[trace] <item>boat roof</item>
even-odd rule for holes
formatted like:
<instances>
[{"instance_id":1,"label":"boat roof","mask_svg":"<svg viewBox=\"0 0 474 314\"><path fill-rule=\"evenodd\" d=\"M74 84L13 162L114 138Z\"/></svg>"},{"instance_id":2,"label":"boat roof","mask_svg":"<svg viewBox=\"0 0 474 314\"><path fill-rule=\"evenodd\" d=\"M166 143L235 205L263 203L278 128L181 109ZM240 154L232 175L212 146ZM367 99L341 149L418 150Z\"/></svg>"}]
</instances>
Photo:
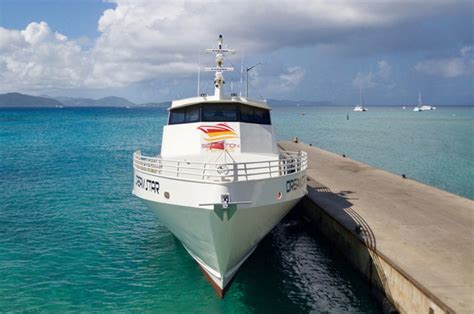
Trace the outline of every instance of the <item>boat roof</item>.
<instances>
[{"instance_id":1,"label":"boat roof","mask_svg":"<svg viewBox=\"0 0 474 314\"><path fill-rule=\"evenodd\" d=\"M201 96L175 100L172 102L171 106L168 110L189 106L202 103L227 103L232 102L239 103L255 107L271 110L271 107L264 101L256 100L252 100L245 97L238 96L220 97L213 95L207 95L205 96Z\"/></svg>"}]
</instances>

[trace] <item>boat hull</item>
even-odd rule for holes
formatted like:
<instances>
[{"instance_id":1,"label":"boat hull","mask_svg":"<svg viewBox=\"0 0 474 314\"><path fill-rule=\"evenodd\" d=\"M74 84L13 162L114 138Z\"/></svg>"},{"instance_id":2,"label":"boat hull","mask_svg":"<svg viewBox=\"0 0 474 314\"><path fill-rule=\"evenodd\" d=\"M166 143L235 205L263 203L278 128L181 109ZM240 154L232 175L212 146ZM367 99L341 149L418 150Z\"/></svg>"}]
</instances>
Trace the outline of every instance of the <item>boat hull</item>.
<instances>
[{"instance_id":1,"label":"boat hull","mask_svg":"<svg viewBox=\"0 0 474 314\"><path fill-rule=\"evenodd\" d=\"M154 177L136 170L136 176L150 178L145 180L159 182L159 193L139 187L135 183L134 194L143 199L146 205L156 213L160 221L179 239L190 254L207 274L220 296L245 260L249 257L257 245L306 193L306 177L304 172L300 172L275 178L242 182L220 183L206 183L159 177ZM219 202L222 194L227 194L232 198L228 208L224 208ZM173 196L179 196L179 200L172 200ZM169 198L162 197L167 191ZM233 200L239 204L232 204Z\"/></svg>"}]
</instances>

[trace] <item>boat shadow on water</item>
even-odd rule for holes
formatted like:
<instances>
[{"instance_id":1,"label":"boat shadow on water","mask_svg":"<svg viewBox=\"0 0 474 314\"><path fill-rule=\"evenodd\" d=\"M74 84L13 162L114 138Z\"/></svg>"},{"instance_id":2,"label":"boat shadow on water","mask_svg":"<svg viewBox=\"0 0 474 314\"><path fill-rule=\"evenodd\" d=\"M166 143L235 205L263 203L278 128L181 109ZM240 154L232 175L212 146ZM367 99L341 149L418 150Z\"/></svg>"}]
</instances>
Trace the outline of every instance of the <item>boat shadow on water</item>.
<instances>
[{"instance_id":1,"label":"boat shadow on water","mask_svg":"<svg viewBox=\"0 0 474 314\"><path fill-rule=\"evenodd\" d=\"M333 192L326 186L312 179L308 179L308 195L300 203L300 214L307 222L307 227L314 235L323 236L347 261L351 261L350 267L363 276L370 289L372 295L377 304L383 312L398 313L393 304L393 300L386 276L383 270L382 262L377 251L377 242L375 234L366 220L357 211L352 208L353 191L342 191L338 193ZM331 210L324 210L313 200L323 200L332 206L321 205Z\"/></svg>"},{"instance_id":2,"label":"boat shadow on water","mask_svg":"<svg viewBox=\"0 0 474 314\"><path fill-rule=\"evenodd\" d=\"M315 204L306 196L267 237L263 239L254 253L244 265L236 277L227 297L232 297L236 290L241 290L243 300L249 308L261 312L306 312L310 311L323 312L343 311L348 308L355 312L376 312L380 310L392 313L394 309L390 301L390 292L386 286L387 279L381 270L380 261L376 254L376 239L369 225L351 206L351 190L333 194L328 188L311 181L308 186L308 192L322 194L338 204L338 220L343 219L346 230L355 236L365 250L356 252L346 236L337 232L328 225L319 225L323 217L316 223L310 221L318 218L313 215L329 215L321 210L317 211L311 210L313 217L309 218L308 211ZM365 266L355 268L348 260L355 260L353 255L357 255L357 261ZM264 308L260 302L262 298L272 299ZM384 287L383 291L376 287ZM328 237L328 231L333 233Z\"/></svg>"}]
</instances>

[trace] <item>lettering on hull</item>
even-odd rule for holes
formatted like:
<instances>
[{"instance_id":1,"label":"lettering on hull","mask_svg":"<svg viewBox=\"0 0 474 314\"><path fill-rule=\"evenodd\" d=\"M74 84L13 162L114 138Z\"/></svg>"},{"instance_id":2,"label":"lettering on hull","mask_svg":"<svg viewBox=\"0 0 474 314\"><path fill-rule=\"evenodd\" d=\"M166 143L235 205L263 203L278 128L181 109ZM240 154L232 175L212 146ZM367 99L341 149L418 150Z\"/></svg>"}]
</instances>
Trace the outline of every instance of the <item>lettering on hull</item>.
<instances>
[{"instance_id":1,"label":"lettering on hull","mask_svg":"<svg viewBox=\"0 0 474 314\"><path fill-rule=\"evenodd\" d=\"M306 176L303 175L303 176L289 180L286 181L286 192L288 193L292 191L294 191L306 185Z\"/></svg>"},{"instance_id":2,"label":"lettering on hull","mask_svg":"<svg viewBox=\"0 0 474 314\"><path fill-rule=\"evenodd\" d=\"M159 194L160 184L158 181L156 181L149 179L145 179L142 177L138 175L136 175L135 178L135 185L139 188L158 194Z\"/></svg>"}]
</instances>

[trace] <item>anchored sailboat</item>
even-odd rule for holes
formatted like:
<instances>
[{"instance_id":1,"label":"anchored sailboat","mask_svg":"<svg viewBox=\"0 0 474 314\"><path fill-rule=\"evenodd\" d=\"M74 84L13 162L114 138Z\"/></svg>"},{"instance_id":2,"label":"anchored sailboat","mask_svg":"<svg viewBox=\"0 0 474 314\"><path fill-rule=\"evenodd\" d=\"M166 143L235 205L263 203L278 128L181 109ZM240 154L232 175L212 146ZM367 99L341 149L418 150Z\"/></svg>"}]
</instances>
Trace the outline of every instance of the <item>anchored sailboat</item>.
<instances>
[{"instance_id":1,"label":"anchored sailboat","mask_svg":"<svg viewBox=\"0 0 474 314\"><path fill-rule=\"evenodd\" d=\"M359 104L354 107L353 110L355 112L363 112L367 111L367 108L364 107L364 102L362 94L362 87L360 87L360 100Z\"/></svg>"},{"instance_id":2,"label":"anchored sailboat","mask_svg":"<svg viewBox=\"0 0 474 314\"><path fill-rule=\"evenodd\" d=\"M423 104L421 94L421 92L419 92L418 102L418 106L415 106L413 110L413 111L417 112L421 111L425 111L436 110L436 107L431 106L429 105Z\"/></svg>"}]
</instances>

